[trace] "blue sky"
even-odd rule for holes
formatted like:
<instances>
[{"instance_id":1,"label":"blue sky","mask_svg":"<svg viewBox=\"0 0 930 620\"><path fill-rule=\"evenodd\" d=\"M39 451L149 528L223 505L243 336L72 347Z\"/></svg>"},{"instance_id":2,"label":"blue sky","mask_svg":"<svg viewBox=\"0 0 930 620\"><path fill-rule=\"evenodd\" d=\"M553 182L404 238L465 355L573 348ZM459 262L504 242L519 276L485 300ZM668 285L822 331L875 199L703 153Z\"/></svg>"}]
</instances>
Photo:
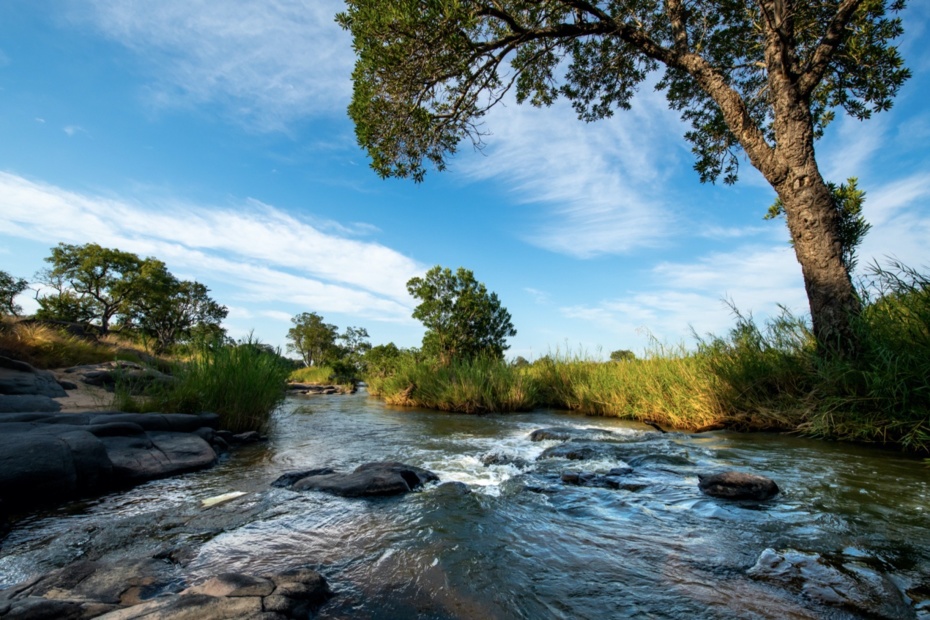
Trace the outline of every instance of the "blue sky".
<instances>
[{"instance_id":1,"label":"blue sky","mask_svg":"<svg viewBox=\"0 0 930 620\"><path fill-rule=\"evenodd\" d=\"M284 347L290 316L312 310L338 326L366 326L374 342L418 346L423 333L404 283L435 265L469 268L509 309L518 332L507 354L534 359L557 348L604 356L620 347L641 353L651 334L666 343L690 342L690 331L723 333L733 322L724 299L761 318L783 306L805 313L806 297L784 224L761 219L775 195L747 162L736 187L700 185L678 116L666 109L663 95L644 86L632 110L592 125L579 122L564 101L542 110L507 101L486 118L487 148L477 153L465 145L446 172L428 174L425 183L380 179L371 171L346 116L353 60L349 37L332 21L342 2L330 0L158 0L6 0L0 4L0 269L30 279L56 243L96 243L162 259L176 276L201 281L231 310L225 325L237 338L253 330L262 341ZM930 230L930 45L930 5L912 0L900 46L914 76L903 88L892 110L863 123L840 116L817 147L824 177L837 183L855 175L868 194L864 215L874 225L860 252L860 266L891 255L914 267L927 267ZM36 305L25 295L19 300L28 310Z\"/></svg>"}]
</instances>

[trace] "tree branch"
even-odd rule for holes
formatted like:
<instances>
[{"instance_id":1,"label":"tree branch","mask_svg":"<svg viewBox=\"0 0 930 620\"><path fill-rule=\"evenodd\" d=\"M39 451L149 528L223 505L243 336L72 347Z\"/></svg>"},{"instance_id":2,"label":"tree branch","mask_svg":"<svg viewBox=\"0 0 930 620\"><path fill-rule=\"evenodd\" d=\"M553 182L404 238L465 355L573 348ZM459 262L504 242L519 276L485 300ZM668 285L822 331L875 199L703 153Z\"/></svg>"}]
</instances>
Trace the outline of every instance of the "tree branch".
<instances>
[{"instance_id":1,"label":"tree branch","mask_svg":"<svg viewBox=\"0 0 930 620\"><path fill-rule=\"evenodd\" d=\"M680 54L684 54L688 52L689 46L688 37L685 22L685 12L681 0L666 0L666 6L667 12L670 22L674 39L674 44L676 51Z\"/></svg>"},{"instance_id":2,"label":"tree branch","mask_svg":"<svg viewBox=\"0 0 930 620\"><path fill-rule=\"evenodd\" d=\"M799 81L799 88L801 95L808 99L815 89L819 85L823 78L836 50L843 41L846 27L863 0L843 0L840 4L824 35L810 60L806 69L802 74Z\"/></svg>"}]
</instances>

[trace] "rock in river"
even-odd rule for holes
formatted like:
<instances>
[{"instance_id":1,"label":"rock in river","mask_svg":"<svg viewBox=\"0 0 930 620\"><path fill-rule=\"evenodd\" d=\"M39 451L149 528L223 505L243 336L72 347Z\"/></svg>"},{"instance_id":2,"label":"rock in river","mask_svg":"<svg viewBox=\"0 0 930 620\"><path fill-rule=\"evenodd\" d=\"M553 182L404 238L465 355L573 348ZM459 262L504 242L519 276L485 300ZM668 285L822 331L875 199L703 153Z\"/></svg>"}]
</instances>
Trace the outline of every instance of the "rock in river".
<instances>
[{"instance_id":1,"label":"rock in river","mask_svg":"<svg viewBox=\"0 0 930 620\"><path fill-rule=\"evenodd\" d=\"M760 501L769 499L779 493L779 488L773 480L759 475L733 471L728 471L711 475L699 475L699 487L701 491L710 496L727 499L740 500L755 500Z\"/></svg>"},{"instance_id":2,"label":"rock in river","mask_svg":"<svg viewBox=\"0 0 930 620\"><path fill-rule=\"evenodd\" d=\"M312 470L305 472L293 472L284 474L272 486L286 486L294 490L318 490L345 497L364 497L397 495L407 493L429 482L438 481L438 476L428 470L396 462L375 462L362 465L350 473L338 473L331 470Z\"/></svg>"}]
</instances>

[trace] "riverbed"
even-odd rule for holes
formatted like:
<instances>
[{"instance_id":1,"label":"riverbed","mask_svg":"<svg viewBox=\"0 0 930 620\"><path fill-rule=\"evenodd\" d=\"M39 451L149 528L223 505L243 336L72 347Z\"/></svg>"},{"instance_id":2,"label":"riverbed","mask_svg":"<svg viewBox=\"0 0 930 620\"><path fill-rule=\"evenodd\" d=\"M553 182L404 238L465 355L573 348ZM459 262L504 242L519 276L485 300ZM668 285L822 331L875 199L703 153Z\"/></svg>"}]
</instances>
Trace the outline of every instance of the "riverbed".
<instances>
[{"instance_id":1,"label":"riverbed","mask_svg":"<svg viewBox=\"0 0 930 620\"><path fill-rule=\"evenodd\" d=\"M659 432L636 423L551 412L473 416L388 407L361 391L355 395L291 398L275 413L267 442L235 451L210 470L145 484L134 489L23 518L7 534L0 547L0 586L8 586L85 557L133 557L184 544L191 550L182 578L190 584L222 572L269 573L300 564L323 573L336 596L319 611L318 618L709 618L930 618L930 470L920 460L887 451L778 435L718 432L695 435ZM404 497L351 499L270 487L284 472L327 466L341 471L379 460L403 461L465 485L432 486ZM604 431L601 440L622 445L622 456L581 461L537 458L557 441L531 442L531 431L555 426ZM763 475L776 481L782 493L766 502L730 502L705 496L698 490L698 475L732 469ZM601 473L629 466L622 488L575 486L562 482L565 471ZM197 531L174 526L181 517L191 520L210 511L227 516ZM236 491L245 494L218 506L203 508L202 500Z\"/></svg>"}]
</instances>

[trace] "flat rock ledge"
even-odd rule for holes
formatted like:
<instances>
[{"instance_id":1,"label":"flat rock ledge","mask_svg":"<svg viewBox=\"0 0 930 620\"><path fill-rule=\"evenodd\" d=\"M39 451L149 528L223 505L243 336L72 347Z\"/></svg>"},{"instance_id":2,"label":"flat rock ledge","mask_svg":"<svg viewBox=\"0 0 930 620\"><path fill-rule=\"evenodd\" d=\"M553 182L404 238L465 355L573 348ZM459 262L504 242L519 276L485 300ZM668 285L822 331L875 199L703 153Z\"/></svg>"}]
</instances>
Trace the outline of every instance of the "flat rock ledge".
<instances>
[{"instance_id":1,"label":"flat rock ledge","mask_svg":"<svg viewBox=\"0 0 930 620\"><path fill-rule=\"evenodd\" d=\"M438 475L425 469L397 462L388 461L368 463L360 466L350 473L340 473L328 468L324 468L286 473L273 482L271 486L287 488L294 490L317 490L344 497L367 497L390 496L408 493L430 482L439 481Z\"/></svg>"},{"instance_id":2,"label":"flat rock ledge","mask_svg":"<svg viewBox=\"0 0 930 620\"><path fill-rule=\"evenodd\" d=\"M289 394L310 395L330 395L355 393L358 389L354 386L328 384L296 383L288 383L286 388Z\"/></svg>"},{"instance_id":3,"label":"flat rock ledge","mask_svg":"<svg viewBox=\"0 0 930 620\"><path fill-rule=\"evenodd\" d=\"M216 431L220 419L214 414L133 414L117 412L56 413L30 412L20 413L0 413L0 513L22 512L41 505L52 505L80 497L91 496L135 485L142 482L208 467L216 461L218 451L228 444L222 431Z\"/></svg>"},{"instance_id":4,"label":"flat rock ledge","mask_svg":"<svg viewBox=\"0 0 930 620\"><path fill-rule=\"evenodd\" d=\"M237 573L223 573L191 588L172 575L168 564L155 560L143 560L126 564L80 561L28 582L0 592L0 617L36 620L82 620L92 618L111 620L225 620L234 618L272 620L308 618L332 596L323 576L308 568L298 567L275 574L260 576Z\"/></svg>"},{"instance_id":5,"label":"flat rock ledge","mask_svg":"<svg viewBox=\"0 0 930 620\"><path fill-rule=\"evenodd\" d=\"M709 475L699 475L699 487L702 492L713 497L734 500L749 500L762 501L772 498L780 492L776 483L772 480L763 476L735 471L725 471L725 472Z\"/></svg>"}]
</instances>

